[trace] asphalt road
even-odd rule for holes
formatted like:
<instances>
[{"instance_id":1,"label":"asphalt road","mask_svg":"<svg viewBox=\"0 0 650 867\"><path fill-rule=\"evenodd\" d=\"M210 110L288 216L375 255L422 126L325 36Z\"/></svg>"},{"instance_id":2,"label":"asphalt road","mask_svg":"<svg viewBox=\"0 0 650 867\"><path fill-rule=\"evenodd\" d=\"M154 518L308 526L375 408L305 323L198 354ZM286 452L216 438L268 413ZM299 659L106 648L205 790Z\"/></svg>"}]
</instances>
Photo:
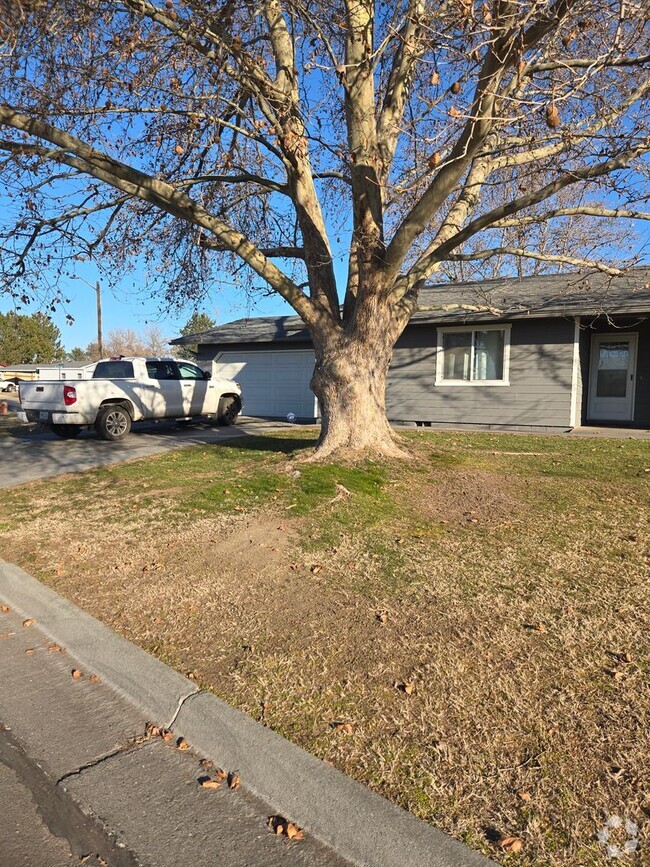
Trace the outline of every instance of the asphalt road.
<instances>
[{"instance_id":1,"label":"asphalt road","mask_svg":"<svg viewBox=\"0 0 650 867\"><path fill-rule=\"evenodd\" d=\"M165 422L136 424L123 442L115 443L99 439L93 430L85 431L75 440L64 440L48 431L33 430L28 427L16 427L0 436L0 489L55 476L137 459L192 445L219 444L237 438L259 435L275 429L291 426L285 423L245 419L231 427L215 427L209 424Z\"/></svg>"},{"instance_id":2,"label":"asphalt road","mask_svg":"<svg viewBox=\"0 0 650 867\"><path fill-rule=\"evenodd\" d=\"M13 770L0 763L0 790L3 806L0 815L0 867L72 867L81 863L80 859L74 856L68 841L53 834L44 822L32 797L32 793Z\"/></svg>"}]
</instances>

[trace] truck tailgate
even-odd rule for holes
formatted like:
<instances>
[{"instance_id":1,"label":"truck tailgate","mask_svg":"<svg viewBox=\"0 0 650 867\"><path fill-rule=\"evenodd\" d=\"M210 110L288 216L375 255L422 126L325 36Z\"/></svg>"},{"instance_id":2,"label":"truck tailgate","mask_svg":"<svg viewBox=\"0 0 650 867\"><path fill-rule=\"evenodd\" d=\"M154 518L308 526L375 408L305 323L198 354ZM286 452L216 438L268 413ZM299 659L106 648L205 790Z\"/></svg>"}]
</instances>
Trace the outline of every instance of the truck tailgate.
<instances>
[{"instance_id":1,"label":"truck tailgate","mask_svg":"<svg viewBox=\"0 0 650 867\"><path fill-rule=\"evenodd\" d=\"M37 381L33 382L23 382L20 386L20 395L21 407L24 411L28 409L33 410L45 409L57 411L63 411L66 409L63 397L63 389L64 385L73 383L67 383L63 381Z\"/></svg>"}]
</instances>

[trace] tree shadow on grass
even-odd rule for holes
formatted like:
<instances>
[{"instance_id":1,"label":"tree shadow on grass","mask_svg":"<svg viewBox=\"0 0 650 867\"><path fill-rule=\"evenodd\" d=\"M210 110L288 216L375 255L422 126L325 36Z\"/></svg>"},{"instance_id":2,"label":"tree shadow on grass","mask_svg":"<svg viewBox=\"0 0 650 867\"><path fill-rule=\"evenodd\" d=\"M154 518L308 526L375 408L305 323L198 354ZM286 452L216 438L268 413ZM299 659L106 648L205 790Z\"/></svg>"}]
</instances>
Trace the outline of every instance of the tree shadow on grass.
<instances>
[{"instance_id":1,"label":"tree shadow on grass","mask_svg":"<svg viewBox=\"0 0 650 867\"><path fill-rule=\"evenodd\" d=\"M288 455L315 447L317 438L295 437L284 437L257 435L248 435L226 443L219 444L219 449L231 448L239 450L278 452Z\"/></svg>"}]
</instances>

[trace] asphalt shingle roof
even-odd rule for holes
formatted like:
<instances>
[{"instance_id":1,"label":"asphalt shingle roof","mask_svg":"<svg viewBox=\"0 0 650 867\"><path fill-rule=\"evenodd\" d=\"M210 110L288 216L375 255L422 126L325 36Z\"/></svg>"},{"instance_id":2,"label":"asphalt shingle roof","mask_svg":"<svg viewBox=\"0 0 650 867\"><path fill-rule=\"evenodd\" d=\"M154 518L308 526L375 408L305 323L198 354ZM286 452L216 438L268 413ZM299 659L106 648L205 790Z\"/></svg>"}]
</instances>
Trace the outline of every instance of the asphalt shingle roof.
<instances>
[{"instance_id":1,"label":"asphalt shingle roof","mask_svg":"<svg viewBox=\"0 0 650 867\"><path fill-rule=\"evenodd\" d=\"M614 277L602 272L579 272L518 278L505 278L465 283L429 284L421 290L417 309L411 319L412 323L456 323L583 315L590 316L650 313L650 267L638 267L629 270L625 275ZM174 339L171 344L202 343L297 342L310 340L308 330L298 316L276 316L239 319L196 334Z\"/></svg>"}]
</instances>

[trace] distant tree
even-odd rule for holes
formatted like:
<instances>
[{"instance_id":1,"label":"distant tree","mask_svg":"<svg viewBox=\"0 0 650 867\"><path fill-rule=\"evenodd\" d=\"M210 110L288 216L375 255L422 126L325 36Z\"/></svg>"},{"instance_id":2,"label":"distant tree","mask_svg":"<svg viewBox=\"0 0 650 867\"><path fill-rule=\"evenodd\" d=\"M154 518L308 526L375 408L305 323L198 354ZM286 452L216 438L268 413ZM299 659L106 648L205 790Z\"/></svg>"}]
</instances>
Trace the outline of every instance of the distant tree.
<instances>
[{"instance_id":1,"label":"distant tree","mask_svg":"<svg viewBox=\"0 0 650 867\"><path fill-rule=\"evenodd\" d=\"M49 363L65 359L65 353L61 345L61 335L57 326L44 314L39 312L29 316L10 311L6 314L0 314L0 360L8 364Z\"/></svg>"},{"instance_id":2,"label":"distant tree","mask_svg":"<svg viewBox=\"0 0 650 867\"><path fill-rule=\"evenodd\" d=\"M168 341L163 335L159 327L154 325L149 327L139 334L132 329L113 329L104 340L104 356L108 357L121 355L128 356L154 356L169 355ZM89 344L88 351L96 350L96 344Z\"/></svg>"},{"instance_id":3,"label":"distant tree","mask_svg":"<svg viewBox=\"0 0 650 867\"><path fill-rule=\"evenodd\" d=\"M194 335L215 327L216 323L207 313L195 310L185 325L180 332L182 336ZM179 348L182 354L196 356L198 352L198 344L189 344Z\"/></svg>"},{"instance_id":4,"label":"distant tree","mask_svg":"<svg viewBox=\"0 0 650 867\"><path fill-rule=\"evenodd\" d=\"M96 349L96 344L90 344L85 349L80 347L75 347L66 353L65 361L87 364L96 359L96 355L91 352L93 345Z\"/></svg>"}]
</instances>

